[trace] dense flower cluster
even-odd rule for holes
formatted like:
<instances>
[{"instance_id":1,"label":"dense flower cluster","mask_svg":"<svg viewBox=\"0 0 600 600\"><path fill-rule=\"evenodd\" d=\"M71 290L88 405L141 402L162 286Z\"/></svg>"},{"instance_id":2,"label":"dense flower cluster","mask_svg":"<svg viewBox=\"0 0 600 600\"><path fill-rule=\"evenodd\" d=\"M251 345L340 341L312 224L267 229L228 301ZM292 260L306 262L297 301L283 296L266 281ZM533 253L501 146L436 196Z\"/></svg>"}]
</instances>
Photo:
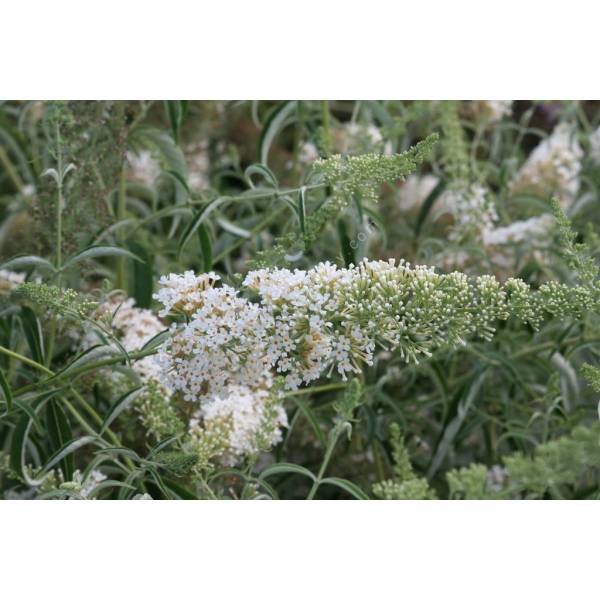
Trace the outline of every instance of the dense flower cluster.
<instances>
[{"instance_id":1,"label":"dense flower cluster","mask_svg":"<svg viewBox=\"0 0 600 600\"><path fill-rule=\"evenodd\" d=\"M218 396L203 404L190 420L189 431L192 446L199 455L201 465L217 457L218 462L226 466L233 466L246 456L255 456L262 451L267 451L282 440L281 428L287 427L287 415L276 395L271 392L271 377L266 377L256 386L229 386L223 396Z\"/></svg>"},{"instance_id":2,"label":"dense flower cluster","mask_svg":"<svg viewBox=\"0 0 600 600\"><path fill-rule=\"evenodd\" d=\"M281 439L281 428L287 425L286 415L276 394L271 390L272 382L269 372L270 360L261 348L272 320L260 307L239 296L236 290L226 285L214 287L219 278L214 272L197 276L188 271L182 275L171 274L160 279L161 288L154 297L164 305L162 316L170 312L182 313L189 319L183 328L172 326L172 335L162 347L159 358L166 372L170 386L182 392L184 400L198 402L200 406L188 425L192 443L204 463L216 456L221 463L231 465L243 458L269 448Z\"/></svg>"},{"instance_id":3,"label":"dense flower cluster","mask_svg":"<svg viewBox=\"0 0 600 600\"><path fill-rule=\"evenodd\" d=\"M155 297L165 308L160 314L164 315L171 311L184 313L189 319L183 328L172 327L173 334L162 347L160 359L170 375L169 379L174 389L182 390L185 401L207 401L224 393L229 384L243 385L260 379L269 366L269 360L260 349L260 342L266 338L270 323L266 314L260 307L237 295L237 291L229 286L213 287L220 277L212 273L196 276L189 271L181 275L172 274L159 280L161 288Z\"/></svg>"},{"instance_id":4,"label":"dense flower cluster","mask_svg":"<svg viewBox=\"0 0 600 600\"><path fill-rule=\"evenodd\" d=\"M309 270L265 269L250 272L243 283L248 295L256 294L256 301L250 301L229 285L215 286L219 278L212 273L195 276L192 272L164 277L156 298L169 310L185 308L186 323L173 326L170 338L161 349L160 358L166 378L174 389L180 390L186 400L204 403L226 395L231 386L252 386L270 370L283 376L287 388L293 389L336 371L343 379L372 363L376 346L398 351L407 361L416 361L419 356L429 356L434 349L445 345L458 346L473 334L487 339L493 334L496 320L508 318L514 300L523 319L535 322L537 314L531 307L529 287L513 279L503 288L493 277L483 276L471 281L462 273L438 274L431 268L401 263L365 260L354 268L340 268L324 262ZM549 296L554 297L563 291L556 289Z\"/></svg>"},{"instance_id":5,"label":"dense flower cluster","mask_svg":"<svg viewBox=\"0 0 600 600\"><path fill-rule=\"evenodd\" d=\"M545 198L557 193L563 206L573 198L579 189L579 177L583 152L572 128L566 123L561 123L555 129L551 135L540 143L533 151L510 183L510 190L513 194L524 193L531 193Z\"/></svg>"}]
</instances>

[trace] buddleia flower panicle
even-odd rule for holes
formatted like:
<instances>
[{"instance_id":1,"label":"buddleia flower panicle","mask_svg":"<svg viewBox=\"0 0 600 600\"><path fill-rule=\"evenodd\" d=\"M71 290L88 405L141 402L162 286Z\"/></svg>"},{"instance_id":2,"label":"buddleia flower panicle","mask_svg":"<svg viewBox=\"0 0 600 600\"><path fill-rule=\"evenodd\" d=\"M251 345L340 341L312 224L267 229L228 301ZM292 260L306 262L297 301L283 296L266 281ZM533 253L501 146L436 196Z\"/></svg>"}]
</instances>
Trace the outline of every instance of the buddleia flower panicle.
<instances>
[{"instance_id":1,"label":"buddleia flower panicle","mask_svg":"<svg viewBox=\"0 0 600 600\"><path fill-rule=\"evenodd\" d=\"M429 267L412 265L404 261L365 261L355 267L339 268L329 263L321 263L309 270L265 269L249 272L240 291L226 285L214 287L210 275L185 276L169 275L155 297L165 303L165 308L185 307L186 323L172 325L170 337L159 352L165 379L190 402L201 402L222 394L231 385L251 385L269 371L282 375L289 390L336 372L344 379L372 363L376 346L398 352L405 360L415 362L443 346L454 347L465 344L468 338L474 336L491 339L498 320L506 319L512 314L538 326L545 314L562 315L582 312L593 305L594 295L583 287L573 288L548 282L535 293L523 282L513 279L502 285L489 275L471 279L461 273L439 274Z\"/></svg>"}]
</instances>

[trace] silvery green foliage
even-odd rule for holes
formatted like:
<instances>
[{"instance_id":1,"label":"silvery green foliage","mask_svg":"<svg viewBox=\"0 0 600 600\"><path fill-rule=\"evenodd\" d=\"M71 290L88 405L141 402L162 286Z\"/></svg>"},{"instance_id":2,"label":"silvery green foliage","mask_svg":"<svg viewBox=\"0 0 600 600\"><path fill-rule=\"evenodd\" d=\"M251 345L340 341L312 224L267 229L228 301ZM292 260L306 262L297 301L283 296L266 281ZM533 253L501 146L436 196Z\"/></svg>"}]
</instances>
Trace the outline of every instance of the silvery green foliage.
<instances>
[{"instance_id":1,"label":"silvery green foliage","mask_svg":"<svg viewBox=\"0 0 600 600\"><path fill-rule=\"evenodd\" d=\"M479 499L526 498L540 498L549 497L558 499L572 497L578 490L595 489L598 483L598 466L600 462L600 424L596 423L590 427L578 426L569 434L538 446L530 457L521 452L503 457L504 468L496 467L489 469L483 465L475 464L468 467L449 471L447 475L451 498Z\"/></svg>"},{"instance_id":2,"label":"silvery green foliage","mask_svg":"<svg viewBox=\"0 0 600 600\"><path fill-rule=\"evenodd\" d=\"M393 423L390 427L390 440L392 447L392 451L394 478L382 481L374 485L373 490L375 497L385 500L415 500L436 499L436 494L425 478L418 477L413 470L408 452L406 448L401 430L397 424Z\"/></svg>"}]
</instances>

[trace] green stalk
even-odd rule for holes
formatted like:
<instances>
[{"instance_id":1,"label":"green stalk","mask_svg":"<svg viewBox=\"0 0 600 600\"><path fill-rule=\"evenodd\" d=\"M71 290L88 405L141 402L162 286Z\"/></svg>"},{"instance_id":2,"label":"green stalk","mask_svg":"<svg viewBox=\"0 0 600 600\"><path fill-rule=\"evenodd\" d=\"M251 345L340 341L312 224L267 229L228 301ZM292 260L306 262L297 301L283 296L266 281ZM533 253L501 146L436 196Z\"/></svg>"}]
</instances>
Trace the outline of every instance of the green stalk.
<instances>
[{"instance_id":1,"label":"green stalk","mask_svg":"<svg viewBox=\"0 0 600 600\"><path fill-rule=\"evenodd\" d=\"M126 359L122 356L115 356L103 359L93 363L89 363L80 367L50 378L28 384L14 391L14 396L19 396L35 389L40 386L47 385L53 383L58 383L66 378L73 379L79 375L102 367L120 363ZM129 353L129 359L136 360L151 355L158 351L154 348L135 352Z\"/></svg>"},{"instance_id":2,"label":"green stalk","mask_svg":"<svg viewBox=\"0 0 600 600\"><path fill-rule=\"evenodd\" d=\"M330 118L329 101L323 99L321 102L322 125L323 131L323 146L322 151L324 152L326 159L331 154L332 150L332 144L330 126Z\"/></svg>"},{"instance_id":3,"label":"green stalk","mask_svg":"<svg viewBox=\"0 0 600 600\"><path fill-rule=\"evenodd\" d=\"M347 388L347 383L332 383L330 384L326 384L319 386L304 388L282 394L281 398L286 398L300 395L315 394L323 392L339 390Z\"/></svg>"},{"instance_id":4,"label":"green stalk","mask_svg":"<svg viewBox=\"0 0 600 600\"><path fill-rule=\"evenodd\" d=\"M12 351L0 345L0 353L4 354L10 357L52 376L54 373L49 369L45 366L25 356Z\"/></svg>"},{"instance_id":5,"label":"green stalk","mask_svg":"<svg viewBox=\"0 0 600 600\"><path fill-rule=\"evenodd\" d=\"M60 287L60 279L61 277L60 270L62 266L62 220L63 198L63 161L61 145L60 131L58 123L56 124L57 156L57 166L58 176L57 181L58 197L56 211L56 257L55 266L58 272L57 281L57 286Z\"/></svg>"},{"instance_id":6,"label":"green stalk","mask_svg":"<svg viewBox=\"0 0 600 600\"><path fill-rule=\"evenodd\" d=\"M55 126L56 143L57 151L57 171L58 175L57 180L56 229L55 267L57 272L56 283L57 287L61 288L62 246L62 213L64 200L63 197L63 160L61 144L60 129L58 121ZM55 315L51 320L45 361L47 367L51 364L58 327L58 320Z\"/></svg>"},{"instance_id":7,"label":"green stalk","mask_svg":"<svg viewBox=\"0 0 600 600\"><path fill-rule=\"evenodd\" d=\"M340 436L344 430L344 424L337 424L331 432L330 439L324 458L318 473L317 478L314 482L308 495L306 500L313 500L322 480Z\"/></svg>"},{"instance_id":8,"label":"green stalk","mask_svg":"<svg viewBox=\"0 0 600 600\"><path fill-rule=\"evenodd\" d=\"M125 219L126 213L126 163L124 160L122 167L119 180L117 214L117 221L119 222ZM121 256L117 257L116 272L116 289L124 289L126 282L126 268L125 257ZM123 245L125 239L123 231L120 231L118 238L120 247Z\"/></svg>"}]
</instances>

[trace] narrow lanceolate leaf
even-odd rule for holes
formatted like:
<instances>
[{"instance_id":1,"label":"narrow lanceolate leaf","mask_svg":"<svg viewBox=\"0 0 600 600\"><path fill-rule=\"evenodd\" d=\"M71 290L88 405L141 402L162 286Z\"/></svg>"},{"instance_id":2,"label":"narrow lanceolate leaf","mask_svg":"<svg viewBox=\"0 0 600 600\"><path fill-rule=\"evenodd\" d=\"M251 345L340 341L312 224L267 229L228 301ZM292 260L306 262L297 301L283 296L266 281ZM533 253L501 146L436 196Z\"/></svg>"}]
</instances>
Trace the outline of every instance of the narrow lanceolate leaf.
<instances>
[{"instance_id":1,"label":"narrow lanceolate leaf","mask_svg":"<svg viewBox=\"0 0 600 600\"><path fill-rule=\"evenodd\" d=\"M56 268L49 261L38 256L32 255L28 255L22 256L15 257L1 264L0 265L0 269L13 270L35 268L41 271L54 272Z\"/></svg>"},{"instance_id":2,"label":"narrow lanceolate leaf","mask_svg":"<svg viewBox=\"0 0 600 600\"><path fill-rule=\"evenodd\" d=\"M321 480L321 485L328 484L333 485L342 489L358 500L369 500L369 496L358 486L354 483L348 480L341 478L334 477L330 477Z\"/></svg>"},{"instance_id":3,"label":"narrow lanceolate leaf","mask_svg":"<svg viewBox=\"0 0 600 600\"><path fill-rule=\"evenodd\" d=\"M122 488L134 491L138 488L123 482L116 480L105 480L100 483L94 487L87 498L90 499L97 497L101 491L112 488Z\"/></svg>"},{"instance_id":4,"label":"narrow lanceolate leaf","mask_svg":"<svg viewBox=\"0 0 600 600\"><path fill-rule=\"evenodd\" d=\"M340 245L345 266L347 268L351 265L356 264L356 262L354 250L351 245L351 241L348 235L346 223L341 219L339 219L337 224L338 228L338 233L340 240Z\"/></svg>"},{"instance_id":5,"label":"narrow lanceolate leaf","mask_svg":"<svg viewBox=\"0 0 600 600\"><path fill-rule=\"evenodd\" d=\"M168 479L163 479L163 485L170 491L170 495L175 497L175 499L188 500L195 500L199 499L197 495L193 492L178 483Z\"/></svg>"},{"instance_id":6,"label":"narrow lanceolate leaf","mask_svg":"<svg viewBox=\"0 0 600 600\"><path fill-rule=\"evenodd\" d=\"M269 184L274 188L278 188L278 182L274 173L266 165L257 163L249 166L244 173L244 177L249 187L254 189L255 185L251 175L259 175Z\"/></svg>"},{"instance_id":7,"label":"narrow lanceolate leaf","mask_svg":"<svg viewBox=\"0 0 600 600\"><path fill-rule=\"evenodd\" d=\"M418 216L415 227L415 235L418 236L427 217L433 206L444 190L446 185L445 181L441 180L424 201Z\"/></svg>"},{"instance_id":8,"label":"narrow lanceolate leaf","mask_svg":"<svg viewBox=\"0 0 600 600\"><path fill-rule=\"evenodd\" d=\"M177 101L167 100L169 101L164 101L165 111L169 120L174 140L179 144L180 133L187 106L187 101Z\"/></svg>"},{"instance_id":9,"label":"narrow lanceolate leaf","mask_svg":"<svg viewBox=\"0 0 600 600\"><path fill-rule=\"evenodd\" d=\"M251 232L223 218L218 218L216 222L221 227L226 231L237 237L248 239L252 236Z\"/></svg>"},{"instance_id":10,"label":"narrow lanceolate leaf","mask_svg":"<svg viewBox=\"0 0 600 600\"><path fill-rule=\"evenodd\" d=\"M53 168L49 168L47 169L41 173L41 177L51 177L58 185L60 176L57 170Z\"/></svg>"},{"instance_id":11,"label":"narrow lanceolate leaf","mask_svg":"<svg viewBox=\"0 0 600 600\"><path fill-rule=\"evenodd\" d=\"M326 438L313 412L310 408L307 403L298 398L293 399L299 410L309 422L322 447L325 448L327 444Z\"/></svg>"},{"instance_id":12,"label":"narrow lanceolate leaf","mask_svg":"<svg viewBox=\"0 0 600 600\"><path fill-rule=\"evenodd\" d=\"M139 127L135 129L133 136L139 140L143 145L151 144L157 148L164 158L170 169L178 173L185 179L187 178L187 168L185 158L181 150L167 131L149 127Z\"/></svg>"},{"instance_id":13,"label":"narrow lanceolate leaf","mask_svg":"<svg viewBox=\"0 0 600 600\"><path fill-rule=\"evenodd\" d=\"M23 306L20 313L20 317L24 333L28 343L31 354L34 360L40 364L44 364L44 344L42 328L39 320L33 310L29 307Z\"/></svg>"},{"instance_id":14,"label":"narrow lanceolate leaf","mask_svg":"<svg viewBox=\"0 0 600 600\"><path fill-rule=\"evenodd\" d=\"M13 404L13 399L11 390L5 374L3 369L0 369L0 387L4 396L5 404L6 404L7 412L11 412Z\"/></svg>"},{"instance_id":15,"label":"narrow lanceolate leaf","mask_svg":"<svg viewBox=\"0 0 600 600\"><path fill-rule=\"evenodd\" d=\"M100 435L104 433L114 420L124 411L128 408L135 399L136 395L135 393L141 388L137 387L119 397L109 409L106 414L100 430Z\"/></svg>"},{"instance_id":16,"label":"narrow lanceolate leaf","mask_svg":"<svg viewBox=\"0 0 600 600\"><path fill-rule=\"evenodd\" d=\"M204 272L208 272L212 270L213 261L212 246L211 240L208 231L207 227L203 224L201 224L198 229L198 235L202 253L202 267Z\"/></svg>"},{"instance_id":17,"label":"narrow lanceolate leaf","mask_svg":"<svg viewBox=\"0 0 600 600\"><path fill-rule=\"evenodd\" d=\"M178 246L178 257L180 257L182 251L200 226L207 218L211 212L226 202L231 201L231 198L227 197L219 197L203 206L188 224L180 238Z\"/></svg>"},{"instance_id":18,"label":"narrow lanceolate leaf","mask_svg":"<svg viewBox=\"0 0 600 600\"><path fill-rule=\"evenodd\" d=\"M144 351L152 349L157 348L169 337L169 329L165 329L165 330L157 334L148 340L141 349L140 351Z\"/></svg>"},{"instance_id":19,"label":"narrow lanceolate leaf","mask_svg":"<svg viewBox=\"0 0 600 600\"><path fill-rule=\"evenodd\" d=\"M50 380L61 377L86 365L104 359L122 355L122 353L119 349L109 345L97 345L81 353L65 367L56 373ZM124 361L127 357L123 356Z\"/></svg>"},{"instance_id":20,"label":"narrow lanceolate leaf","mask_svg":"<svg viewBox=\"0 0 600 600\"><path fill-rule=\"evenodd\" d=\"M99 444L98 437L89 435L79 438L69 440L53 454L45 464L41 472L47 472L62 461L62 465L68 464L73 465L73 458L72 454L77 450L82 447L89 444ZM72 470L68 478L68 480L72 479ZM65 479L67 479L66 471L65 473Z\"/></svg>"},{"instance_id":21,"label":"narrow lanceolate leaf","mask_svg":"<svg viewBox=\"0 0 600 600\"><path fill-rule=\"evenodd\" d=\"M277 463L266 468L261 472L260 477L262 479L269 477L273 475L290 473L302 475L307 477L316 482L316 478L314 474L306 468L296 464L290 463Z\"/></svg>"},{"instance_id":22,"label":"narrow lanceolate leaf","mask_svg":"<svg viewBox=\"0 0 600 600\"><path fill-rule=\"evenodd\" d=\"M476 372L458 392L454 399L440 436L432 459L427 474L428 479L433 477L440 467L454 443L456 437L459 432L468 413L471 409L478 395L487 373L487 368L483 367Z\"/></svg>"},{"instance_id":23,"label":"narrow lanceolate leaf","mask_svg":"<svg viewBox=\"0 0 600 600\"><path fill-rule=\"evenodd\" d=\"M111 256L112 257L117 256L126 257L143 263L142 259L128 250L122 248L110 246L91 246L71 257L67 260L63 267L63 270L67 269L82 261L92 259Z\"/></svg>"},{"instance_id":24,"label":"narrow lanceolate leaf","mask_svg":"<svg viewBox=\"0 0 600 600\"><path fill-rule=\"evenodd\" d=\"M272 112L269 117L262 130L259 142L259 150L260 162L264 165L268 165L268 157L269 151L274 140L279 133L283 128L290 117L296 113L296 109L297 101L288 101L283 103Z\"/></svg>"},{"instance_id":25,"label":"narrow lanceolate leaf","mask_svg":"<svg viewBox=\"0 0 600 600\"><path fill-rule=\"evenodd\" d=\"M27 482L31 485L39 484L42 480L34 480L30 478L24 466L31 461L26 461L26 451L28 443L30 431L35 422L37 413L43 408L45 404L56 392L52 391L32 401L28 408L18 421L11 435L10 450L10 462L11 470L18 475L19 478Z\"/></svg>"},{"instance_id":26,"label":"narrow lanceolate leaf","mask_svg":"<svg viewBox=\"0 0 600 600\"><path fill-rule=\"evenodd\" d=\"M129 249L141 258L143 262L134 261L133 266L133 280L130 285L130 293L135 298L137 306L141 308L150 308L152 301L152 297L154 281L153 267L154 257L146 247L136 242L129 242Z\"/></svg>"},{"instance_id":27,"label":"narrow lanceolate leaf","mask_svg":"<svg viewBox=\"0 0 600 600\"><path fill-rule=\"evenodd\" d=\"M57 399L53 398L48 402L46 410L46 423L48 434L48 439L51 452L58 453L62 451L67 444L72 441L73 437L72 431L68 420L64 412ZM74 467L73 457L68 452L58 458L51 466L45 465L49 469L53 465L62 460L61 467L66 480L71 480L73 475Z\"/></svg>"},{"instance_id":28,"label":"narrow lanceolate leaf","mask_svg":"<svg viewBox=\"0 0 600 600\"><path fill-rule=\"evenodd\" d=\"M306 233L305 223L306 219L306 206L305 208L306 200L306 186L302 186L299 192L298 199L298 204L297 211L299 222L300 229L303 235Z\"/></svg>"},{"instance_id":29,"label":"narrow lanceolate leaf","mask_svg":"<svg viewBox=\"0 0 600 600\"><path fill-rule=\"evenodd\" d=\"M188 197L192 197L192 193L186 180L181 173L178 172L171 169L169 169L164 172L168 175L174 178L177 182L181 184L186 193Z\"/></svg>"}]
</instances>

